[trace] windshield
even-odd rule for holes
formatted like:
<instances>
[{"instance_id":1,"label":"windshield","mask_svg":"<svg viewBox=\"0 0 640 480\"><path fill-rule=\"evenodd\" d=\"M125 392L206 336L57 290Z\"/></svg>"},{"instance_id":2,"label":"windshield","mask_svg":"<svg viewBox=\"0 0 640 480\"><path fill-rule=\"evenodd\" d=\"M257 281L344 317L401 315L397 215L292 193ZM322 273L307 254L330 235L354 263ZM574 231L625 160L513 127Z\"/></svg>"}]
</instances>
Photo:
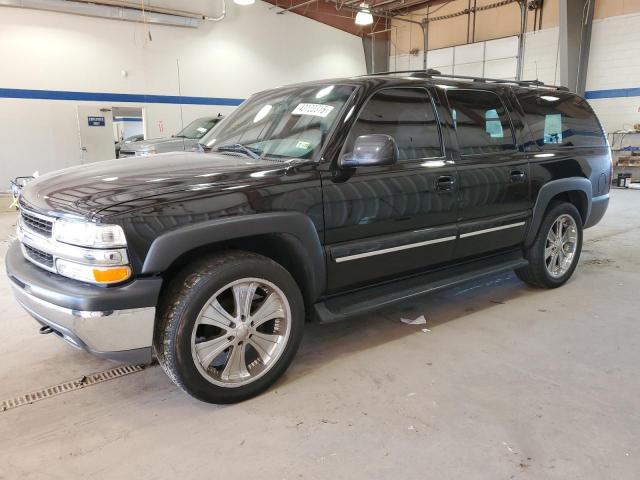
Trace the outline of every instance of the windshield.
<instances>
[{"instance_id":1,"label":"windshield","mask_svg":"<svg viewBox=\"0 0 640 480\"><path fill-rule=\"evenodd\" d=\"M279 158L299 158L310 159L320 150L340 112L356 87L347 85L316 85L272 90L254 95L244 103L229 117L213 130L206 140L202 142L205 146L214 150L240 153L249 156Z\"/></svg>"},{"instance_id":2,"label":"windshield","mask_svg":"<svg viewBox=\"0 0 640 480\"><path fill-rule=\"evenodd\" d=\"M201 118L195 120L189 124L181 131L175 136L181 138L195 139L199 139L203 137L206 133L210 131L213 126L217 123L219 119L215 118Z\"/></svg>"}]
</instances>

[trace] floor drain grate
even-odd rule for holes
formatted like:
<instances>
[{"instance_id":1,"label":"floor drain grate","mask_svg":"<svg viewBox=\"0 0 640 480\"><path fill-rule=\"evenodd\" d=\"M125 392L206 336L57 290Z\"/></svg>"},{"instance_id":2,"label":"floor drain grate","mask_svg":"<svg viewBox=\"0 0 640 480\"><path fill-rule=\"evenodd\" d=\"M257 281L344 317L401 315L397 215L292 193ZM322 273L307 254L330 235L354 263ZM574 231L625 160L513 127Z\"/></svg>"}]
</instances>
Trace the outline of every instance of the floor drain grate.
<instances>
[{"instance_id":1,"label":"floor drain grate","mask_svg":"<svg viewBox=\"0 0 640 480\"><path fill-rule=\"evenodd\" d=\"M0 405L0 413L5 411L42 400L104 382L144 370L146 365L125 365L81 377L77 380L73 380L61 383L3 401Z\"/></svg>"}]
</instances>

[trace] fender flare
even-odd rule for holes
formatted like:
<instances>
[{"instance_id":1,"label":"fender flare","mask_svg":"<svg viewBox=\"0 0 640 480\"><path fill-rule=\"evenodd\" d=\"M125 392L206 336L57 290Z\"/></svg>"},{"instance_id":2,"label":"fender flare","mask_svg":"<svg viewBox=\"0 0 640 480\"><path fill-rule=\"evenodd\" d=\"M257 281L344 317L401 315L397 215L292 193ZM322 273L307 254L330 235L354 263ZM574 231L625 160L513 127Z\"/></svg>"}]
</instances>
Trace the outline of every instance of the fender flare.
<instances>
[{"instance_id":1,"label":"fender flare","mask_svg":"<svg viewBox=\"0 0 640 480\"><path fill-rule=\"evenodd\" d=\"M299 212L270 212L268 213L244 215L215 219L181 227L161 235L153 241L145 258L142 269L142 274L155 274L165 271L182 255L196 248L219 242L266 234L281 234L297 260L302 263L310 296L315 299L324 292L326 285L326 268L324 252L315 226L309 217Z\"/></svg>"},{"instance_id":2,"label":"fender flare","mask_svg":"<svg viewBox=\"0 0 640 480\"><path fill-rule=\"evenodd\" d=\"M561 193L571 191L580 191L584 193L587 201L587 208L583 224L587 223L590 215L592 203L592 184L589 179L582 177L570 177L551 181L543 185L539 190L532 214L531 221L525 241L525 246L528 247L534 242L548 206L552 198Z\"/></svg>"}]
</instances>

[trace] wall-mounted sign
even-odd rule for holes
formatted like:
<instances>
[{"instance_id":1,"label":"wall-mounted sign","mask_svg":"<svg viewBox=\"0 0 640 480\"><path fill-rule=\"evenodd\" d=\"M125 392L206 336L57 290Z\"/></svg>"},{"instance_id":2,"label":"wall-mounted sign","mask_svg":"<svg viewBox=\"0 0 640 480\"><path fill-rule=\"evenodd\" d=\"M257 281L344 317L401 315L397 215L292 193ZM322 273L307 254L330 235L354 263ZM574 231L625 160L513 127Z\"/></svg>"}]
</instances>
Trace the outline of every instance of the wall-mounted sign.
<instances>
[{"instance_id":1,"label":"wall-mounted sign","mask_svg":"<svg viewBox=\"0 0 640 480\"><path fill-rule=\"evenodd\" d=\"M89 116L88 119L88 125L91 126L105 126L105 117L101 116Z\"/></svg>"}]
</instances>

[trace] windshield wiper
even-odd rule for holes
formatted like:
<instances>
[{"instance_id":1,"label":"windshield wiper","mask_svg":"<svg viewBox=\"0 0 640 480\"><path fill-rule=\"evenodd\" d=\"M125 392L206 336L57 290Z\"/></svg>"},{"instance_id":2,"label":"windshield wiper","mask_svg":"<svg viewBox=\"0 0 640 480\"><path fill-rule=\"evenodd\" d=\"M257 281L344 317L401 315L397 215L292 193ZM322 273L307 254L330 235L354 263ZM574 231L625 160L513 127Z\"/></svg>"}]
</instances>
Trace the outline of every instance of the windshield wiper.
<instances>
[{"instance_id":1,"label":"windshield wiper","mask_svg":"<svg viewBox=\"0 0 640 480\"><path fill-rule=\"evenodd\" d=\"M260 159L261 151L244 145L239 143L234 144L230 144L217 146L215 151L225 152L232 152L243 153L248 156L254 159Z\"/></svg>"}]
</instances>

